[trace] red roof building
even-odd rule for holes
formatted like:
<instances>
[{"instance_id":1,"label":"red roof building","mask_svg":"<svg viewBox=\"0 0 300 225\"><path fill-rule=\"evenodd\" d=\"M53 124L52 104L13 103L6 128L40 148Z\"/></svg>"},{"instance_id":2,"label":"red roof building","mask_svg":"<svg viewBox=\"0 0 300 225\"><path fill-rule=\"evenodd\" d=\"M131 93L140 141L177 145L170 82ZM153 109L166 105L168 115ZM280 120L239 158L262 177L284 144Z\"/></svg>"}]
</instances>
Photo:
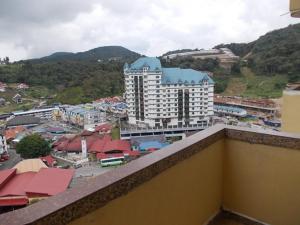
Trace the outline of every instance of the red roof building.
<instances>
[{"instance_id":1,"label":"red roof building","mask_svg":"<svg viewBox=\"0 0 300 225\"><path fill-rule=\"evenodd\" d=\"M5 137L7 141L10 141L16 138L17 134L18 134L26 130L26 128L22 126L16 126L16 127L5 130Z\"/></svg>"},{"instance_id":2,"label":"red roof building","mask_svg":"<svg viewBox=\"0 0 300 225\"><path fill-rule=\"evenodd\" d=\"M28 183L25 189L25 191L30 197L31 195L38 196L52 196L64 191L69 185L72 179L74 173L73 169L48 168L47 168L42 168L39 172L35 174L30 183Z\"/></svg>"},{"instance_id":3,"label":"red roof building","mask_svg":"<svg viewBox=\"0 0 300 225\"><path fill-rule=\"evenodd\" d=\"M121 151L129 151L131 150L131 146L129 141L125 140L114 140L107 142L104 146L102 152L108 152L116 150Z\"/></svg>"},{"instance_id":4,"label":"red roof building","mask_svg":"<svg viewBox=\"0 0 300 225\"><path fill-rule=\"evenodd\" d=\"M69 169L47 168L42 168L37 172L30 171L17 174L17 169L11 169L0 171L0 206L19 206L28 204L32 198L40 198L52 196L64 191L67 189L72 179L75 170Z\"/></svg>"},{"instance_id":5,"label":"red roof building","mask_svg":"<svg viewBox=\"0 0 300 225\"><path fill-rule=\"evenodd\" d=\"M59 151L74 152L81 152L82 150L82 144L81 142L83 137L85 138L87 145L87 149L88 149L92 146L95 141L100 139L103 137L96 133L89 133L88 137L87 135L87 131L83 136L78 135L70 139L67 139L63 138L62 141L58 140L54 145L54 149Z\"/></svg>"},{"instance_id":6,"label":"red roof building","mask_svg":"<svg viewBox=\"0 0 300 225\"><path fill-rule=\"evenodd\" d=\"M41 160L49 167L53 167L55 165L56 161L51 155L47 155L49 156L40 157Z\"/></svg>"},{"instance_id":7,"label":"red roof building","mask_svg":"<svg viewBox=\"0 0 300 225\"><path fill-rule=\"evenodd\" d=\"M95 128L95 131L101 133L111 133L112 127L112 125L107 123L105 124L100 125Z\"/></svg>"},{"instance_id":8,"label":"red roof building","mask_svg":"<svg viewBox=\"0 0 300 225\"><path fill-rule=\"evenodd\" d=\"M120 156L128 156L135 157L139 155L139 151L132 151L130 142L126 140L112 140L111 135L99 135L96 131L91 134L89 132L85 132L83 137L79 135L74 137L70 139L66 139L58 140L53 146L54 149L58 151L73 152L81 152L82 150L81 142L82 138L85 138L87 145L87 151L90 153L95 154L97 159L101 159Z\"/></svg>"}]
</instances>

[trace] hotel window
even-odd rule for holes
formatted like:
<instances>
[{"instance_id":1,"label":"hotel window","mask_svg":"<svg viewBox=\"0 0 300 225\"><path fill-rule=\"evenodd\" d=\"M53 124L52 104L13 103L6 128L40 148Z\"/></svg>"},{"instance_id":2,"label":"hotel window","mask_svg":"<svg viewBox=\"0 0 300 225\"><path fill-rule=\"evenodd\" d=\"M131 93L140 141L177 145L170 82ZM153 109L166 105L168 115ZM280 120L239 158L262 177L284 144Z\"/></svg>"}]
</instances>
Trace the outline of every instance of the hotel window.
<instances>
[{"instance_id":1,"label":"hotel window","mask_svg":"<svg viewBox=\"0 0 300 225\"><path fill-rule=\"evenodd\" d=\"M159 79L160 77L161 76L157 76L155 77Z\"/></svg>"}]
</instances>

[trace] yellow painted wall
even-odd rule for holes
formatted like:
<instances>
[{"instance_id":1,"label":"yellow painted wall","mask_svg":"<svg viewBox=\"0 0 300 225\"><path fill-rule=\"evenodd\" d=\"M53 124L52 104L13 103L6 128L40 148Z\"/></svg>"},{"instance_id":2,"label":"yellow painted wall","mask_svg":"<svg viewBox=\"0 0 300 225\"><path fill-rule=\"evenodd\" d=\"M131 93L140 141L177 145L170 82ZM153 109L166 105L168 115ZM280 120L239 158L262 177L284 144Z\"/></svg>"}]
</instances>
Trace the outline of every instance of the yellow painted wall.
<instances>
[{"instance_id":1,"label":"yellow painted wall","mask_svg":"<svg viewBox=\"0 0 300 225\"><path fill-rule=\"evenodd\" d=\"M222 150L224 146L224 141L220 140L192 157L181 162L160 174L149 181L136 188L126 195L112 201L105 206L79 219L72 222L73 225L89 224L110 225L164 225L168 224L173 225L198 225L202 224L217 213L221 205L222 195Z\"/></svg>"},{"instance_id":2,"label":"yellow painted wall","mask_svg":"<svg viewBox=\"0 0 300 225\"><path fill-rule=\"evenodd\" d=\"M300 91L284 91L283 93L283 97L282 118L282 130L288 132L299 132L300 134Z\"/></svg>"},{"instance_id":3,"label":"yellow painted wall","mask_svg":"<svg viewBox=\"0 0 300 225\"><path fill-rule=\"evenodd\" d=\"M300 0L290 0L290 10L292 14L292 16L299 17L300 17L300 9L299 11L300 7ZM298 12L293 12L296 10Z\"/></svg>"},{"instance_id":4,"label":"yellow painted wall","mask_svg":"<svg viewBox=\"0 0 300 225\"><path fill-rule=\"evenodd\" d=\"M273 225L300 225L300 150L295 150L282 148L263 145L251 144L244 142L226 139L224 153L224 186L223 206L227 209L234 211Z\"/></svg>"}]
</instances>

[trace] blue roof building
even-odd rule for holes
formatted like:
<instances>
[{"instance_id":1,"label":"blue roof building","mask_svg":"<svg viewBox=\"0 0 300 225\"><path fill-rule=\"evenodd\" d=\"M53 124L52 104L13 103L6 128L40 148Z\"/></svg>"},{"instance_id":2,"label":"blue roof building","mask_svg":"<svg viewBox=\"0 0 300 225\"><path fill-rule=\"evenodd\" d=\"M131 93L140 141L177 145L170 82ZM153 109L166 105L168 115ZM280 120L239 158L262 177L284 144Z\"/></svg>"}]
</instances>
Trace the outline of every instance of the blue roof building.
<instances>
[{"instance_id":1,"label":"blue roof building","mask_svg":"<svg viewBox=\"0 0 300 225\"><path fill-rule=\"evenodd\" d=\"M192 69L170 68L166 68L162 67L160 60L154 57L142 57L131 64L124 64L125 88L125 96L128 107L128 116L130 124L143 124L147 127L168 128L177 128L191 126L196 129L201 129L206 128L209 124L210 118L213 114L213 98L214 82L207 72L203 71L197 71Z\"/></svg>"}]
</instances>

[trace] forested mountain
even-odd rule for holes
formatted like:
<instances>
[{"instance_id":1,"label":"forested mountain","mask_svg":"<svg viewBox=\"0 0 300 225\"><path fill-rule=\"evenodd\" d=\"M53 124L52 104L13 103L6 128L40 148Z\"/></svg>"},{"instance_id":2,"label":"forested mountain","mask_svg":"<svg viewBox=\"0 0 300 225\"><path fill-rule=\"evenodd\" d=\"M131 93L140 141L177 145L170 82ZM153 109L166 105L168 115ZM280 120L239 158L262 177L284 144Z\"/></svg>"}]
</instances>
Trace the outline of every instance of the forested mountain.
<instances>
[{"instance_id":1,"label":"forested mountain","mask_svg":"<svg viewBox=\"0 0 300 225\"><path fill-rule=\"evenodd\" d=\"M54 90L57 94L53 101L64 103L77 104L94 100L96 98L122 94L123 90L123 80L122 69L125 62L131 62L137 59L141 55L125 48L116 46L108 46L93 49L85 52L77 53L71 53L63 52L55 53L49 56L38 59L21 61L8 65L0 67L0 81L10 83L18 83L23 82L33 86L44 86L51 90Z\"/></svg>"},{"instance_id":2,"label":"forested mountain","mask_svg":"<svg viewBox=\"0 0 300 225\"><path fill-rule=\"evenodd\" d=\"M96 48L83 52L74 53L68 52L57 52L48 56L37 59L33 59L29 61L36 63L47 62L68 61L103 61L108 60L112 61L113 60L127 60L134 59L140 56L141 55L137 53L129 50L121 46L105 46Z\"/></svg>"},{"instance_id":3,"label":"forested mountain","mask_svg":"<svg viewBox=\"0 0 300 225\"><path fill-rule=\"evenodd\" d=\"M300 80L300 24L294 24L296 25L291 25L285 28L272 31L262 36L255 41L250 43L239 43L224 44L216 46L215 48L224 47L230 48L234 53L242 57L248 62L248 66L258 75L264 75L285 74L289 76L289 80L292 81Z\"/></svg>"},{"instance_id":4,"label":"forested mountain","mask_svg":"<svg viewBox=\"0 0 300 225\"><path fill-rule=\"evenodd\" d=\"M32 86L41 86L46 87L57 94L53 101L65 103L77 104L83 102L87 102L100 97L123 94L123 78L122 69L125 62L131 63L141 55L119 46L106 46L79 53L58 52L44 58L21 61L10 64L0 66L0 81L10 83L15 83L24 82ZM214 79L216 82L216 91L220 93L224 92L228 86L233 86L234 82L239 79L241 84L244 88L245 93L251 91L254 87L259 86L262 90L260 95L257 91L250 92L262 96L277 96L285 86L286 82L291 82L300 81L300 24L287 26L288 27L270 32L262 36L257 40L250 43L241 43L223 44L215 47L227 47L242 58L241 63L233 66L231 74L226 74L219 65L218 60L210 59L199 59L185 58L172 60L169 62L162 62L164 66L171 67L177 66L185 68L192 68L198 70L206 70L214 73ZM269 82L270 95L264 92L264 85ZM176 50L171 52L176 52L187 51L185 50ZM273 88L276 92L276 95L272 95ZM241 65L244 70L239 70ZM249 71L245 75L243 71ZM268 78L268 82L264 81ZM246 65L247 70L244 69Z\"/></svg>"}]
</instances>

